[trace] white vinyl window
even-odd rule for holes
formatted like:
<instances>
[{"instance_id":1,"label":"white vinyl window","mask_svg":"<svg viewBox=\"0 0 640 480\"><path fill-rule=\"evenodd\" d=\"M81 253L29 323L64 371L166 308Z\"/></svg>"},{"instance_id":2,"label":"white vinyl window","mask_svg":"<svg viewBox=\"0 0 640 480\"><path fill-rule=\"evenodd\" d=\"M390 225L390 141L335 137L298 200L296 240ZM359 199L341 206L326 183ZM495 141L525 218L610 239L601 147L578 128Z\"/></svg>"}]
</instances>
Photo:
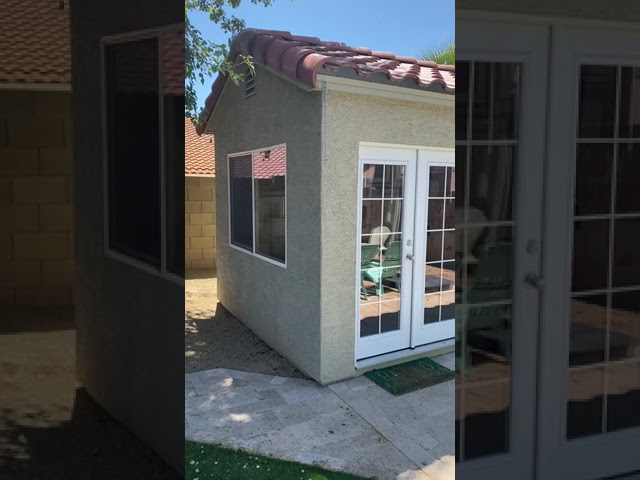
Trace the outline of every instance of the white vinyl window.
<instances>
[{"instance_id":1,"label":"white vinyl window","mask_svg":"<svg viewBox=\"0 0 640 480\"><path fill-rule=\"evenodd\" d=\"M229 240L231 246L259 257L277 265L286 266L286 144L228 155L229 203Z\"/></svg>"}]
</instances>

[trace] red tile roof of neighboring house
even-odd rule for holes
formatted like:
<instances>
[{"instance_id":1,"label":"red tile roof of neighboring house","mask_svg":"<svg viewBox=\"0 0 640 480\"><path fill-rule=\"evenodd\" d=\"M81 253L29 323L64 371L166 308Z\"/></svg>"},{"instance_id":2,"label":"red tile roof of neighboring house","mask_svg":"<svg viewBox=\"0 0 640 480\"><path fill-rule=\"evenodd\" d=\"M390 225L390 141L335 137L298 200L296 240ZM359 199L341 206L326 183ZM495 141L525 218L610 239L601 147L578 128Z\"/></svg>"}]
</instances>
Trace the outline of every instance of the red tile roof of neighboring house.
<instances>
[{"instance_id":1,"label":"red tile roof of neighboring house","mask_svg":"<svg viewBox=\"0 0 640 480\"><path fill-rule=\"evenodd\" d=\"M52 0L2 0L0 8L0 83L11 83L71 84L71 67L69 13L68 1Z\"/></svg>"},{"instance_id":2,"label":"red tile roof of neighboring house","mask_svg":"<svg viewBox=\"0 0 640 480\"><path fill-rule=\"evenodd\" d=\"M267 159L265 152L256 152L252 154L254 178L262 180L273 179L274 177L285 176L286 168L286 147L278 147L271 149ZM250 163L247 161L238 160L234 162L233 176L236 178L251 178L251 172ZM235 157L239 159L246 157Z\"/></svg>"},{"instance_id":3,"label":"red tile roof of neighboring house","mask_svg":"<svg viewBox=\"0 0 640 480\"><path fill-rule=\"evenodd\" d=\"M175 31L166 32L161 35L162 49L163 92L174 95L185 95L184 79L185 75L185 45L184 30L177 30Z\"/></svg>"},{"instance_id":4,"label":"red tile roof of neighboring house","mask_svg":"<svg viewBox=\"0 0 640 480\"><path fill-rule=\"evenodd\" d=\"M185 175L215 175L214 140L213 135L198 135L192 122L189 118L185 118Z\"/></svg>"},{"instance_id":5,"label":"red tile roof of neighboring house","mask_svg":"<svg viewBox=\"0 0 640 480\"><path fill-rule=\"evenodd\" d=\"M234 62L239 54L251 55L255 63L268 66L282 73L293 80L313 88L317 87L317 73L333 75L350 72L354 78L379 81L400 86L450 94L455 93L455 67L450 65L438 65L433 62L423 61L410 57L397 56L392 53L372 51L366 48L356 48L335 42L324 42L314 37L295 36L288 32L251 29L245 29L233 40L229 58ZM202 114L203 120L208 120L221 93L227 77L219 74L212 87L212 91L205 101L205 106ZM202 122L197 131L202 132L206 122Z\"/></svg>"}]
</instances>

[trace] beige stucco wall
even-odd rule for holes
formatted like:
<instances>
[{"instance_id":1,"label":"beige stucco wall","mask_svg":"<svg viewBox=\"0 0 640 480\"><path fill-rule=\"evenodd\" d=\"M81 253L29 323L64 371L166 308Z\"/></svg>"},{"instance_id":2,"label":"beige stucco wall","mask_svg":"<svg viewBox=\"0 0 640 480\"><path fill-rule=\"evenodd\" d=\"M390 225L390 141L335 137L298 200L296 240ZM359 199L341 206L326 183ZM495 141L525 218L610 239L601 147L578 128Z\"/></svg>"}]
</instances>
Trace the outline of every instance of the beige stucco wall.
<instances>
[{"instance_id":1,"label":"beige stucco wall","mask_svg":"<svg viewBox=\"0 0 640 480\"><path fill-rule=\"evenodd\" d=\"M640 20L640 3L628 0L565 0L561 1L555 0L456 0L456 8L457 12L465 10L482 10L523 14L570 17L603 20L636 21Z\"/></svg>"},{"instance_id":2,"label":"beige stucco wall","mask_svg":"<svg viewBox=\"0 0 640 480\"><path fill-rule=\"evenodd\" d=\"M216 251L215 246L216 229L215 220L216 213L215 202L215 177L204 177L186 176L185 181L185 270L193 270L211 268L215 268Z\"/></svg>"},{"instance_id":3,"label":"beige stucco wall","mask_svg":"<svg viewBox=\"0 0 640 480\"><path fill-rule=\"evenodd\" d=\"M326 158L323 162L321 187L322 241L321 261L322 267L321 324L321 382L329 382L355 375L355 317L356 301L355 283L357 278L356 259L358 204L358 182L359 142L374 142L423 146L454 147L454 108L450 107L408 103L372 97L329 91L326 114Z\"/></svg>"},{"instance_id":4,"label":"beige stucco wall","mask_svg":"<svg viewBox=\"0 0 640 480\"><path fill-rule=\"evenodd\" d=\"M73 262L72 257L72 174L70 136L71 98L68 92L51 92L0 91L0 273L0 309L20 309L36 307L66 306L72 303Z\"/></svg>"},{"instance_id":5,"label":"beige stucco wall","mask_svg":"<svg viewBox=\"0 0 640 480\"><path fill-rule=\"evenodd\" d=\"M286 357L298 368L313 378L320 379L320 290L321 260L320 226L321 124L321 92L307 92L257 66L256 71L256 94L245 99L244 88L228 82L219 100L210 125L216 139L216 157L217 253L218 300L233 314L276 350ZM286 142L287 234L287 269L278 266L229 246L228 189L227 154L240 152L276 145Z\"/></svg>"}]
</instances>

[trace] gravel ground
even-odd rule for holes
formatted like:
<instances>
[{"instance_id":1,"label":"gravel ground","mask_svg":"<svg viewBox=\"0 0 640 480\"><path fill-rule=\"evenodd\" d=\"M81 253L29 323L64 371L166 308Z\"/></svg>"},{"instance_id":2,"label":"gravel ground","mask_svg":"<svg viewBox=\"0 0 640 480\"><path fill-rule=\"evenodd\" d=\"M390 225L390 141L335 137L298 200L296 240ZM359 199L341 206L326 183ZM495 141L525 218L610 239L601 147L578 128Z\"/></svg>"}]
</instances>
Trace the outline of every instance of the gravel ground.
<instances>
[{"instance_id":1,"label":"gravel ground","mask_svg":"<svg viewBox=\"0 0 640 480\"><path fill-rule=\"evenodd\" d=\"M267 345L240 321L232 315L217 301L217 279L213 270L200 270L187 273L185 284L185 373L189 373L216 368L224 368L298 378L308 378L298 370L287 360Z\"/></svg>"}]
</instances>

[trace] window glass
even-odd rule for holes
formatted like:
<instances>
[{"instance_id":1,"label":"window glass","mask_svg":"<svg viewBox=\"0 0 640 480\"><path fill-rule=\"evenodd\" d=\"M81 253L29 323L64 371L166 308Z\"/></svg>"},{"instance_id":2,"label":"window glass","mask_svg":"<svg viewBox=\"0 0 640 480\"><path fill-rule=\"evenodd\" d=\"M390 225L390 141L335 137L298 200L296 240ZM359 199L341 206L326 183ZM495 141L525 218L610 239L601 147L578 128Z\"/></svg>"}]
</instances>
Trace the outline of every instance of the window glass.
<instances>
[{"instance_id":1,"label":"window glass","mask_svg":"<svg viewBox=\"0 0 640 480\"><path fill-rule=\"evenodd\" d=\"M107 142L108 166L109 248L160 268L161 244L160 167L159 106L159 69L158 40L153 38L105 46L106 74ZM140 121L140 112L144 112L145 121Z\"/></svg>"},{"instance_id":2,"label":"window glass","mask_svg":"<svg viewBox=\"0 0 640 480\"><path fill-rule=\"evenodd\" d=\"M253 251L253 243L252 180L252 159L251 154L229 158L230 193L230 217L231 243L246 250Z\"/></svg>"},{"instance_id":3,"label":"window glass","mask_svg":"<svg viewBox=\"0 0 640 480\"><path fill-rule=\"evenodd\" d=\"M274 148L274 149L253 153L253 170L255 201L255 223L256 253L284 263L285 259L285 218L286 152L284 147Z\"/></svg>"}]
</instances>

